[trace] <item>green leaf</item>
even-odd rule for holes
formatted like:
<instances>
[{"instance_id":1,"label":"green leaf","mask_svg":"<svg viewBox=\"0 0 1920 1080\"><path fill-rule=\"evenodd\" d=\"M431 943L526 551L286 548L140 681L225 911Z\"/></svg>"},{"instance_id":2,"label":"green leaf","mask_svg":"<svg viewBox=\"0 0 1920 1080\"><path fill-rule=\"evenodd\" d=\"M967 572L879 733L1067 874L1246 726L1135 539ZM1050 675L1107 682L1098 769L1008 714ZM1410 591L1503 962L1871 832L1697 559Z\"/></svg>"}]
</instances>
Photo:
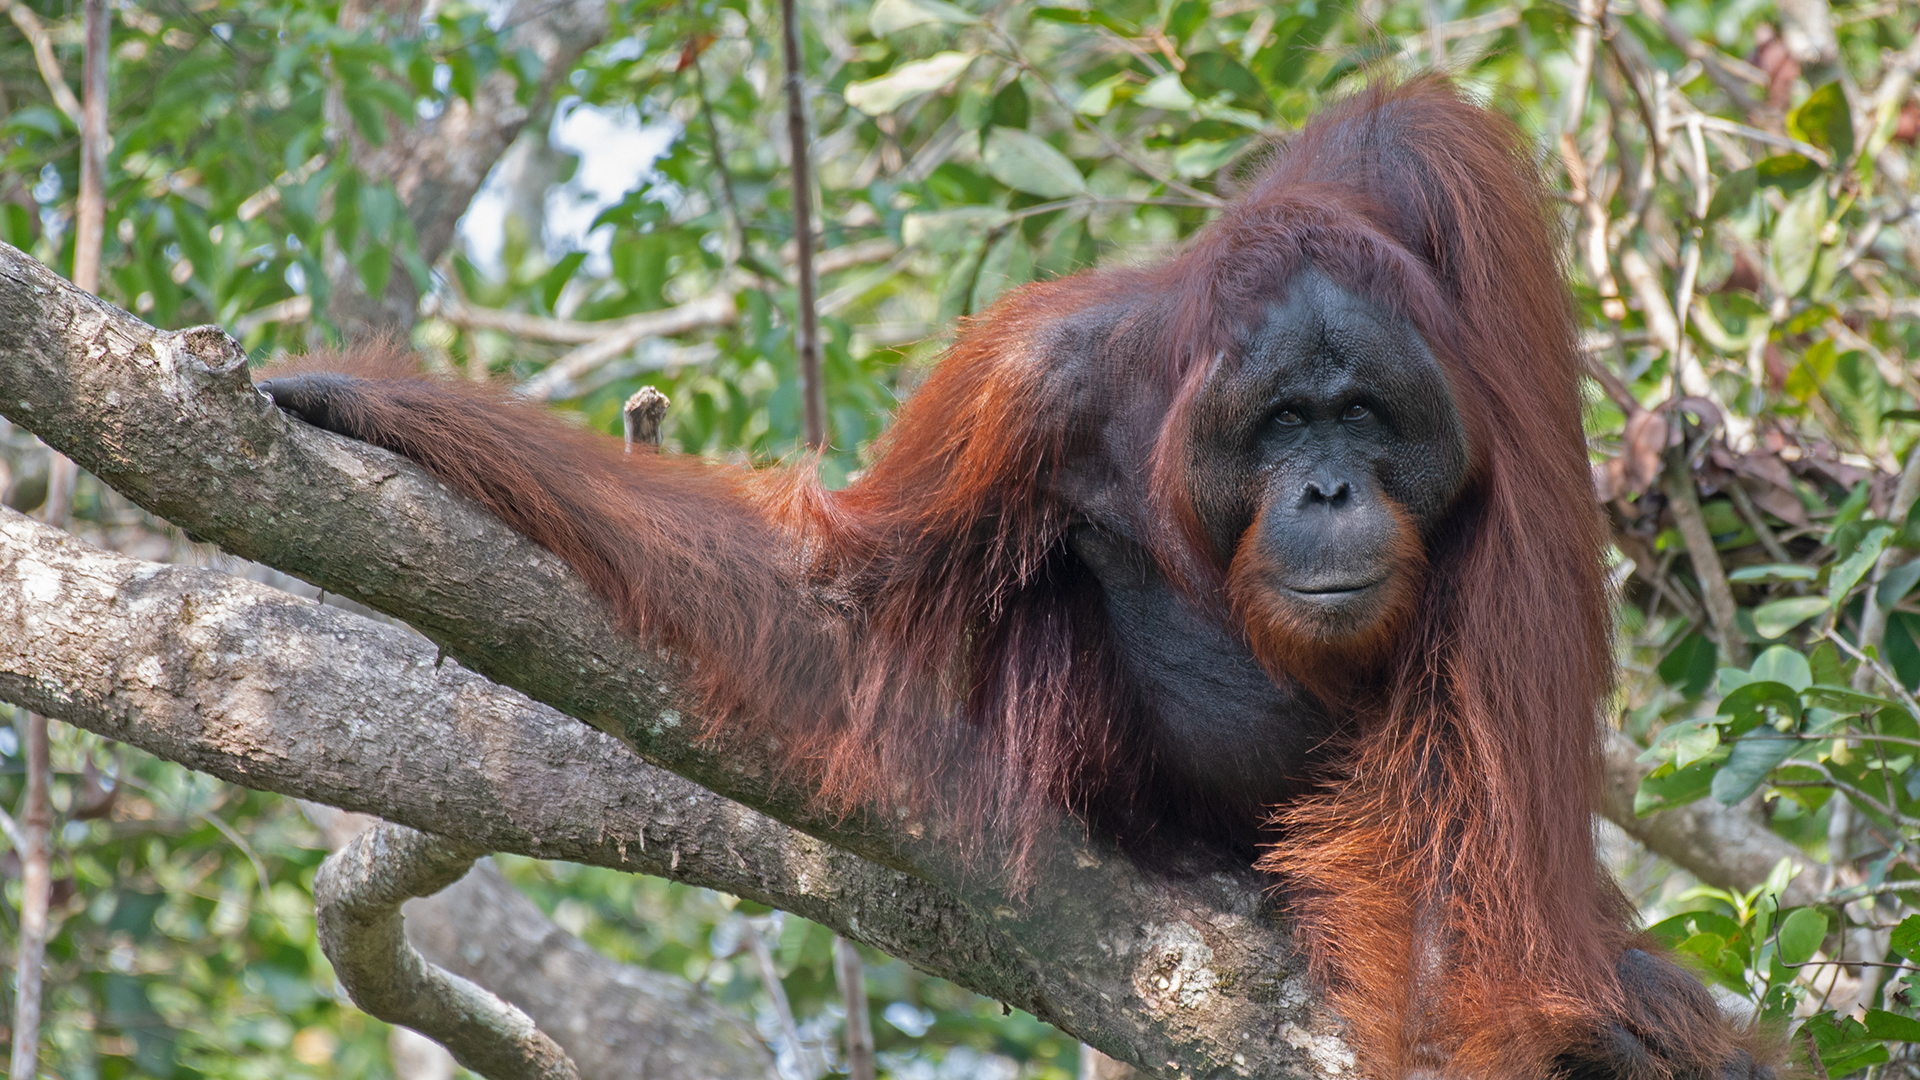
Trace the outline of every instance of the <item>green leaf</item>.
<instances>
[{"instance_id":1,"label":"green leaf","mask_svg":"<svg viewBox=\"0 0 1920 1080\"><path fill-rule=\"evenodd\" d=\"M1713 221L1747 205L1755 193L1758 183L1758 175L1756 167L1748 167L1737 171L1724 178L1715 192L1707 210L1706 220Z\"/></svg>"},{"instance_id":2,"label":"green leaf","mask_svg":"<svg viewBox=\"0 0 1920 1080\"><path fill-rule=\"evenodd\" d=\"M424 49L415 49L407 61L405 67L408 80L418 94L425 96L434 94L433 83L436 64L430 53Z\"/></svg>"},{"instance_id":3,"label":"green leaf","mask_svg":"<svg viewBox=\"0 0 1920 1080\"><path fill-rule=\"evenodd\" d=\"M976 312L984 310L1005 291L1030 279L1032 268L1031 252L1018 228L1009 228L987 249L976 272L969 309Z\"/></svg>"},{"instance_id":4,"label":"green leaf","mask_svg":"<svg viewBox=\"0 0 1920 1080\"><path fill-rule=\"evenodd\" d=\"M1730 718L1736 731L1748 729L1771 713L1789 716L1797 720L1801 710L1800 694L1797 690L1783 683L1767 679L1757 679L1740 686L1720 701L1716 715Z\"/></svg>"},{"instance_id":5,"label":"green leaf","mask_svg":"<svg viewBox=\"0 0 1920 1080\"><path fill-rule=\"evenodd\" d=\"M1728 916L1713 911L1691 911L1678 914L1648 927L1645 933L1670 948L1699 932L1716 935L1729 942L1742 934L1741 924Z\"/></svg>"},{"instance_id":6,"label":"green leaf","mask_svg":"<svg viewBox=\"0 0 1920 1080\"><path fill-rule=\"evenodd\" d=\"M1086 192L1086 182L1078 170L1064 154L1031 133L1014 128L994 127L989 130L982 152L982 160L988 173L1009 188L1046 198L1065 198Z\"/></svg>"},{"instance_id":7,"label":"green leaf","mask_svg":"<svg viewBox=\"0 0 1920 1080\"><path fill-rule=\"evenodd\" d=\"M950 253L1006 222L1009 213L1002 208L989 206L962 206L939 211L910 213L904 216L901 227L902 243L908 246L923 245L935 253Z\"/></svg>"},{"instance_id":8,"label":"green leaf","mask_svg":"<svg viewBox=\"0 0 1920 1080\"><path fill-rule=\"evenodd\" d=\"M1182 111L1190 109L1196 104L1196 100L1183 84L1178 73L1168 72L1151 80L1134 98L1135 103L1147 107L1172 111Z\"/></svg>"},{"instance_id":9,"label":"green leaf","mask_svg":"<svg viewBox=\"0 0 1920 1080\"><path fill-rule=\"evenodd\" d=\"M1815 684L1837 685L1846 682L1846 669L1840 658L1838 650L1832 641L1823 641L1811 651L1808 658Z\"/></svg>"},{"instance_id":10,"label":"green leaf","mask_svg":"<svg viewBox=\"0 0 1920 1080\"><path fill-rule=\"evenodd\" d=\"M903 64L886 74L875 79L848 83L843 92L848 105L870 116L886 115L917 95L945 88L961 76L975 59L974 53L947 51L924 59Z\"/></svg>"},{"instance_id":11,"label":"green leaf","mask_svg":"<svg viewBox=\"0 0 1920 1080\"><path fill-rule=\"evenodd\" d=\"M1829 595L1835 608L1842 604L1851 590L1870 570L1896 532L1891 525L1878 525L1868 532L1851 554L1834 566L1829 579Z\"/></svg>"},{"instance_id":12,"label":"green leaf","mask_svg":"<svg viewBox=\"0 0 1920 1080\"><path fill-rule=\"evenodd\" d=\"M1724 352L1743 352L1755 343L1766 338L1773 327L1768 309L1752 296L1740 290L1708 294L1702 298L1706 301L1694 310L1694 324L1711 345Z\"/></svg>"},{"instance_id":13,"label":"green leaf","mask_svg":"<svg viewBox=\"0 0 1920 1080\"><path fill-rule=\"evenodd\" d=\"M1920 546L1920 503L1908 512L1905 520L1900 523L1900 530L1890 542L1890 546L1895 546L1912 549Z\"/></svg>"},{"instance_id":14,"label":"green leaf","mask_svg":"<svg viewBox=\"0 0 1920 1080\"><path fill-rule=\"evenodd\" d=\"M447 53L445 60L449 67L451 79L450 86L454 93L465 99L471 104L476 90L479 76L471 53L464 49L456 49Z\"/></svg>"},{"instance_id":15,"label":"green leaf","mask_svg":"<svg viewBox=\"0 0 1920 1080\"><path fill-rule=\"evenodd\" d=\"M1679 729L1670 739L1662 732L1662 745L1671 752L1674 765L1678 771L1705 759L1720 747L1720 728L1710 723L1694 723L1685 725L1675 725Z\"/></svg>"},{"instance_id":16,"label":"green leaf","mask_svg":"<svg viewBox=\"0 0 1920 1080\"><path fill-rule=\"evenodd\" d=\"M1889 945L1909 959L1914 959L1920 948L1920 914L1913 914L1905 917L1891 933Z\"/></svg>"},{"instance_id":17,"label":"green leaf","mask_svg":"<svg viewBox=\"0 0 1920 1080\"><path fill-rule=\"evenodd\" d=\"M1831 377L1838 360L1838 354L1830 339L1823 338L1809 346L1800 363L1795 366L1787 378L1785 388L1790 395L1801 401L1809 401L1818 396ZM1786 333L1803 332L1787 327Z\"/></svg>"},{"instance_id":18,"label":"green leaf","mask_svg":"<svg viewBox=\"0 0 1920 1080\"><path fill-rule=\"evenodd\" d=\"M1198 98L1210 97L1224 91L1245 104L1264 108L1268 96L1256 77L1237 59L1221 51L1210 50L1187 57L1187 69L1181 73L1181 83Z\"/></svg>"},{"instance_id":19,"label":"green leaf","mask_svg":"<svg viewBox=\"0 0 1920 1080\"><path fill-rule=\"evenodd\" d=\"M1749 671L1754 680L1768 680L1786 685L1795 691L1803 691L1813 683L1810 664L1801 652L1785 646L1773 646L1763 651L1750 666Z\"/></svg>"},{"instance_id":20,"label":"green leaf","mask_svg":"<svg viewBox=\"0 0 1920 1080\"><path fill-rule=\"evenodd\" d=\"M367 295L377 297L382 294L391 275L392 257L390 250L384 243L365 243L355 255L354 262Z\"/></svg>"},{"instance_id":21,"label":"green leaf","mask_svg":"<svg viewBox=\"0 0 1920 1080\"><path fill-rule=\"evenodd\" d=\"M1803 1043L1809 1036L1816 1046L1826 1075L1838 1077L1850 1074L1868 1065L1886 1061L1889 1057L1886 1047L1871 1036L1865 1026L1850 1017L1821 1012L1808 1019L1796 1034L1796 1042Z\"/></svg>"},{"instance_id":22,"label":"green leaf","mask_svg":"<svg viewBox=\"0 0 1920 1080\"><path fill-rule=\"evenodd\" d=\"M1730 582L1768 581L1814 581L1819 576L1815 568L1797 564L1765 564L1739 568L1727 574Z\"/></svg>"},{"instance_id":23,"label":"green leaf","mask_svg":"<svg viewBox=\"0 0 1920 1080\"><path fill-rule=\"evenodd\" d=\"M1680 691L1688 697L1697 697L1705 691L1712 681L1717 660L1717 649L1705 635L1697 633L1685 636L1659 663L1657 673L1667 685Z\"/></svg>"},{"instance_id":24,"label":"green leaf","mask_svg":"<svg viewBox=\"0 0 1920 1080\"><path fill-rule=\"evenodd\" d=\"M1885 1040L1908 1042L1920 1042L1920 1020L1879 1009L1868 1009L1865 1016L1865 1027L1873 1037Z\"/></svg>"},{"instance_id":25,"label":"green leaf","mask_svg":"<svg viewBox=\"0 0 1920 1080\"><path fill-rule=\"evenodd\" d=\"M1789 193L1805 187L1821 177L1822 171L1814 161L1799 153L1772 156L1764 159L1754 166L1757 184L1762 187L1774 187Z\"/></svg>"},{"instance_id":26,"label":"green leaf","mask_svg":"<svg viewBox=\"0 0 1920 1080\"><path fill-rule=\"evenodd\" d=\"M1139 27L1104 12L1060 7L1042 7L1034 10L1032 17L1036 19L1078 25L1098 25L1106 28L1124 37L1139 37Z\"/></svg>"},{"instance_id":27,"label":"green leaf","mask_svg":"<svg viewBox=\"0 0 1920 1080\"><path fill-rule=\"evenodd\" d=\"M1842 709L1855 711L1891 707L1898 707L1896 702L1889 699L1861 692L1842 685L1821 683L1808 688L1806 694Z\"/></svg>"},{"instance_id":28,"label":"green leaf","mask_svg":"<svg viewBox=\"0 0 1920 1080\"><path fill-rule=\"evenodd\" d=\"M964 9L943 0L878 0L870 10L868 28L875 37L886 37L912 27L933 23L966 25L978 22L977 17Z\"/></svg>"},{"instance_id":29,"label":"green leaf","mask_svg":"<svg viewBox=\"0 0 1920 1080\"><path fill-rule=\"evenodd\" d=\"M387 135L387 113L374 98L355 94L346 94L343 101L360 134L370 144L376 146L384 145Z\"/></svg>"},{"instance_id":30,"label":"green leaf","mask_svg":"<svg viewBox=\"0 0 1920 1080\"><path fill-rule=\"evenodd\" d=\"M1203 0L1181 0L1172 7L1165 24L1165 34L1174 41L1184 43L1188 37L1206 21L1210 6Z\"/></svg>"},{"instance_id":31,"label":"green leaf","mask_svg":"<svg viewBox=\"0 0 1920 1080\"><path fill-rule=\"evenodd\" d=\"M342 171L335 185L335 206L332 227L336 241L342 250L352 252L356 247L355 242L360 222L359 187L359 176L349 168Z\"/></svg>"},{"instance_id":32,"label":"green leaf","mask_svg":"<svg viewBox=\"0 0 1920 1080\"><path fill-rule=\"evenodd\" d=\"M1029 100L1017 76L998 92L993 98L990 119L992 124L1003 127L1023 129L1027 127L1030 115Z\"/></svg>"},{"instance_id":33,"label":"green leaf","mask_svg":"<svg viewBox=\"0 0 1920 1080\"><path fill-rule=\"evenodd\" d=\"M1764 726L1735 742L1729 756L1712 779L1711 792L1716 800L1726 805L1732 805L1746 798L1763 782L1773 769L1803 745L1800 740L1783 736Z\"/></svg>"},{"instance_id":34,"label":"green leaf","mask_svg":"<svg viewBox=\"0 0 1920 1080\"><path fill-rule=\"evenodd\" d=\"M1085 89L1074 103L1074 109L1083 115L1098 117L1104 116L1111 109L1117 92L1129 87L1127 76L1124 72L1093 84Z\"/></svg>"},{"instance_id":35,"label":"green leaf","mask_svg":"<svg viewBox=\"0 0 1920 1080\"><path fill-rule=\"evenodd\" d=\"M1890 609L1908 594L1920 580L1920 561L1913 561L1902 565L1885 574L1875 592L1876 603L1883 610Z\"/></svg>"},{"instance_id":36,"label":"green leaf","mask_svg":"<svg viewBox=\"0 0 1920 1080\"><path fill-rule=\"evenodd\" d=\"M1788 115L1787 124L1789 132L1804 140L1829 152L1836 168L1851 156L1854 146L1854 136L1849 105L1843 87L1836 80L1819 87L1797 108Z\"/></svg>"},{"instance_id":37,"label":"green leaf","mask_svg":"<svg viewBox=\"0 0 1920 1080\"><path fill-rule=\"evenodd\" d=\"M1708 793L1718 766L1717 760L1708 759L1677 770L1670 765L1664 765L1644 777L1635 796L1635 813L1637 817L1645 817L1658 811L1683 805L1697 800Z\"/></svg>"},{"instance_id":38,"label":"green leaf","mask_svg":"<svg viewBox=\"0 0 1920 1080\"><path fill-rule=\"evenodd\" d=\"M1767 603L1754 610L1753 617L1755 629L1761 636L1769 639L1781 636L1827 608L1827 600L1823 597L1812 596L1788 598Z\"/></svg>"},{"instance_id":39,"label":"green leaf","mask_svg":"<svg viewBox=\"0 0 1920 1080\"><path fill-rule=\"evenodd\" d=\"M1829 1071L1828 1076L1849 1076L1857 1074L1872 1066L1885 1063L1892 1057L1884 1044L1875 1042L1868 1044L1852 1044L1841 1051L1833 1054L1823 1054L1822 1062Z\"/></svg>"},{"instance_id":40,"label":"green leaf","mask_svg":"<svg viewBox=\"0 0 1920 1080\"><path fill-rule=\"evenodd\" d=\"M1176 175L1187 178L1211 175L1232 161L1245 148L1251 137L1225 141L1195 140L1183 144L1174 152L1173 163Z\"/></svg>"},{"instance_id":41,"label":"green leaf","mask_svg":"<svg viewBox=\"0 0 1920 1080\"><path fill-rule=\"evenodd\" d=\"M0 203L0 240L17 247L26 248L31 246L34 233L34 223L26 208L14 202ZM197 260L195 266L213 268L205 259ZM191 243L187 238L187 231L182 232L183 249Z\"/></svg>"},{"instance_id":42,"label":"green leaf","mask_svg":"<svg viewBox=\"0 0 1920 1080\"><path fill-rule=\"evenodd\" d=\"M65 114L48 106L35 104L17 108L8 115L0 126L0 130L28 130L37 131L54 138L63 138L71 128Z\"/></svg>"},{"instance_id":43,"label":"green leaf","mask_svg":"<svg viewBox=\"0 0 1920 1080\"><path fill-rule=\"evenodd\" d=\"M1776 219L1772 232L1773 245L1769 255L1776 278L1787 295L1797 294L1808 283L1820 245L1820 235L1826 223L1827 205L1826 190L1823 185L1813 185L1792 198Z\"/></svg>"},{"instance_id":44,"label":"green leaf","mask_svg":"<svg viewBox=\"0 0 1920 1080\"><path fill-rule=\"evenodd\" d=\"M1824 939L1828 926L1827 916L1816 909L1803 907L1793 910L1781 923L1777 939L1780 959L1787 964L1796 965L1805 963L1812 958Z\"/></svg>"},{"instance_id":45,"label":"green leaf","mask_svg":"<svg viewBox=\"0 0 1920 1080\"><path fill-rule=\"evenodd\" d=\"M1761 888L1762 903L1770 909L1777 906L1777 899L1784 891L1789 882L1796 876L1800 868L1792 856L1783 856L1775 862Z\"/></svg>"},{"instance_id":46,"label":"green leaf","mask_svg":"<svg viewBox=\"0 0 1920 1080\"><path fill-rule=\"evenodd\" d=\"M395 116L405 121L412 118L415 100L400 84L385 78L371 77L355 89L377 101Z\"/></svg>"}]
</instances>

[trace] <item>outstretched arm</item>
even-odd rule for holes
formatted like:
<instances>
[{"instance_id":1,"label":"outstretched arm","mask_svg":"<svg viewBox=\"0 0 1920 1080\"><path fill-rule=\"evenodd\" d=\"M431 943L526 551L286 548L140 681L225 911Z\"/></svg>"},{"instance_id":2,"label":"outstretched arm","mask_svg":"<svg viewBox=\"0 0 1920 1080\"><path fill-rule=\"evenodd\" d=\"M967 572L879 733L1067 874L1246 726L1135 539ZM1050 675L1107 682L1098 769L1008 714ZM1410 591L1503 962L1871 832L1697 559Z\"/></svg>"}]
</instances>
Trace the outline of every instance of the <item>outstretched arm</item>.
<instances>
[{"instance_id":1,"label":"outstretched arm","mask_svg":"<svg viewBox=\"0 0 1920 1080\"><path fill-rule=\"evenodd\" d=\"M1105 669L1085 659L1101 645L1097 621L1073 583L1059 578L1065 520L1046 480L1067 410L1048 404L1049 373L1091 346L1092 330L1063 331L1079 304L1076 281L1018 291L965 334L904 409L860 484L825 493L806 469L742 469L685 457L625 454L617 441L579 430L494 387L415 374L411 357L390 346L310 357L259 384L283 409L312 424L402 454L568 562L638 635L692 657L710 735L769 739L826 805L842 811L877 803L929 812L957 823L956 838L978 841L990 826L1012 830L990 863L1019 869L1034 837L1049 828L1062 805L1085 805L1091 760L1115 756Z\"/></svg>"},{"instance_id":2,"label":"outstretched arm","mask_svg":"<svg viewBox=\"0 0 1920 1080\"><path fill-rule=\"evenodd\" d=\"M280 407L310 424L393 451L419 464L573 566L633 632L695 658L707 714L721 722L745 715L764 718L774 706L800 728L816 725L844 699L843 660L835 646L846 634L806 590L795 533L756 492L799 480L684 457L624 454L618 441L583 431L494 387L414 375L411 357L387 346L311 357L258 384Z\"/></svg>"}]
</instances>

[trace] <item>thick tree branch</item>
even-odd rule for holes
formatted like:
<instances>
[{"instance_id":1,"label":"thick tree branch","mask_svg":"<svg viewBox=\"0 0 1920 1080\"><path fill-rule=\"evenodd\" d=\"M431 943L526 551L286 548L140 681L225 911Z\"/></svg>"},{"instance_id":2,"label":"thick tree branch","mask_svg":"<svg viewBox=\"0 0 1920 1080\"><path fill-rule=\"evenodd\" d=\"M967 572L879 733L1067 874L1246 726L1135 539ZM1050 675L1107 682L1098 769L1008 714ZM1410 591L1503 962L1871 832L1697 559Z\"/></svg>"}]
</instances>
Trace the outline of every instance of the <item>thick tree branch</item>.
<instances>
[{"instance_id":1,"label":"thick tree branch","mask_svg":"<svg viewBox=\"0 0 1920 1080\"><path fill-rule=\"evenodd\" d=\"M549 719L529 730L534 708L502 717L501 696L402 632L203 572L122 566L115 584L96 579L66 626L44 625L76 565L56 541L13 538L1 592L0 695L239 782L358 809L477 845L665 874L743 894L826 923L859 940L1029 1011L1118 1056L1162 1073L1310 1075L1342 1070L1350 1061L1263 899L1264 882L1247 870L1157 880L1067 826L1024 900L1006 897L987 873L957 864L918 821L826 816L749 753L721 757L697 740L672 660L633 642L565 566L399 458L292 423L250 387L239 350L215 329L162 333L68 285L16 250L0 245L0 409L136 501L192 532L408 620L465 663L613 733L649 760L821 838L825 845L586 742L593 733ZM547 772L554 741L568 739L600 765ZM490 751L459 758L434 745L437 738ZM36 525L9 517L8 536L32 539ZM246 629L220 627L217 617L255 621Z\"/></svg>"},{"instance_id":2,"label":"thick tree branch","mask_svg":"<svg viewBox=\"0 0 1920 1080\"><path fill-rule=\"evenodd\" d=\"M407 941L429 962L473 982L520 1008L572 1059L583 1080L679 1080L690 1077L778 1080L773 1057L747 1021L722 1007L681 977L613 961L553 922L484 858L465 877L430 897L408 900L402 908ZM329 847L338 851L379 822L374 818L303 800L302 810L324 834ZM554 713L557 723L578 725Z\"/></svg>"},{"instance_id":3,"label":"thick tree branch","mask_svg":"<svg viewBox=\"0 0 1920 1080\"><path fill-rule=\"evenodd\" d=\"M411 1027L443 1043L460 1063L492 1080L579 1080L579 1074L566 1054L523 1013L475 984L428 963L406 940L400 910L405 900L434 893L462 878L481 852L473 847L384 822L357 838L322 864L314 884L318 938L340 981L358 1006L379 1018Z\"/></svg>"},{"instance_id":4,"label":"thick tree branch","mask_svg":"<svg viewBox=\"0 0 1920 1080\"><path fill-rule=\"evenodd\" d=\"M748 1025L703 996L683 979L612 961L553 923L484 859L463 880L431 897L410 901L404 906L409 941L432 961L497 993L527 1013L574 1060L583 1077L681 1079L691 1077L776 1080L773 1057Z\"/></svg>"}]
</instances>

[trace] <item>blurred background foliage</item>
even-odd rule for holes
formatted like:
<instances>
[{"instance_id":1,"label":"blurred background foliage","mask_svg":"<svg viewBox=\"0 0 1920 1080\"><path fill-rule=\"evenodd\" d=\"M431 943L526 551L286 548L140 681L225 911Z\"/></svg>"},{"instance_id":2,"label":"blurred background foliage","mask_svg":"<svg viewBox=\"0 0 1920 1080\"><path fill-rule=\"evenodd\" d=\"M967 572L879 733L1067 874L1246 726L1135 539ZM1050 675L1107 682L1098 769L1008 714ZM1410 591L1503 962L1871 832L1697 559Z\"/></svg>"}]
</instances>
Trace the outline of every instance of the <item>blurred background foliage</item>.
<instances>
[{"instance_id":1,"label":"blurred background foliage","mask_svg":"<svg viewBox=\"0 0 1920 1080\"><path fill-rule=\"evenodd\" d=\"M1567 256L1591 370L1589 428L1597 494L1614 528L1622 667L1617 719L1645 769L1639 813L1710 799L1759 821L1805 855L1796 893L1787 867L1741 888L1710 888L1613 830L1609 849L1657 935L1692 957L1728 998L1800 1023L1794 1054L1813 1075L1916 1070L1920 941L1920 610L1920 454L1920 194L1915 185L1920 8L1904 0L1356 0L1060 0L1060 6L930 0L801 3L815 164L830 449L819 468L842 483L960 320L1023 282L1164 253L1203 224L1272 140L1360 80L1440 66L1522 126L1565 213ZM801 413L793 341L792 235L776 7L759 0L610 3L608 30L542 97L540 55L516 40L521 4L156 0L114 3L104 296L164 328L218 322L263 360L361 334L343 296L402 297L403 315L387 323L438 370L506 381L612 432L622 400L645 384L671 397L666 443L683 451L765 462L797 453ZM390 1076L387 1029L344 1004L313 941L310 884L324 846L298 809L61 728L56 731L57 897L42 1061L58 1077ZM695 889L578 867L505 859L505 871L562 925L616 959L681 975L756 1022L792 1079L840 1067L830 935L822 928ZM60 270L71 268L79 140L47 80L79 72L78 3L14 0L0 35L0 236ZM1078 1068L1070 1038L872 953L868 976L883 1076L1064 1077ZM418 189L379 155L401 135L503 84L532 115L448 240L425 227ZM195 544L83 476L72 504L76 532L127 553L269 576ZM0 439L0 491L23 510L46 500L47 453L16 430ZM783 1033L747 936L766 942L797 1020L798 1044ZM0 800L19 796L19 743L0 730ZM0 865L16 899L18 858Z\"/></svg>"}]
</instances>

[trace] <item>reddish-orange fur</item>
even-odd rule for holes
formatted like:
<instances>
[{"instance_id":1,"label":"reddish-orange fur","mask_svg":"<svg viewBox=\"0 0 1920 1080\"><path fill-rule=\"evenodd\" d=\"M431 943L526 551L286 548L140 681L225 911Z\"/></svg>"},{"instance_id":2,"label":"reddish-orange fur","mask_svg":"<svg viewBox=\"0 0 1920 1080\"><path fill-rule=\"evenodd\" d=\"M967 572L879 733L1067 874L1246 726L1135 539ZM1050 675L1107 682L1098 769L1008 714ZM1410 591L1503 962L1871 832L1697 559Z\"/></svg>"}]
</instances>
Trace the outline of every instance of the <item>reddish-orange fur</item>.
<instances>
[{"instance_id":1,"label":"reddish-orange fur","mask_svg":"<svg viewBox=\"0 0 1920 1080\"><path fill-rule=\"evenodd\" d=\"M1256 540L1264 527L1265 508L1256 516L1237 547L1226 576L1224 591L1234 616L1243 624L1250 647L1276 679L1296 679L1324 703L1352 707L1354 690L1371 686L1378 674L1379 665L1393 656L1422 600L1428 570L1418 526L1401 507L1383 499L1384 508L1397 522L1398 551L1378 605L1383 610L1357 634L1330 637L1322 627L1310 625L1299 610L1278 598L1266 583L1280 576Z\"/></svg>"},{"instance_id":2,"label":"reddish-orange fur","mask_svg":"<svg viewBox=\"0 0 1920 1080\"><path fill-rule=\"evenodd\" d=\"M1600 520L1592 502L1580 422L1576 343L1551 220L1518 132L1435 78L1371 89L1325 113L1277 153L1270 169L1182 253L1158 268L1103 271L1021 288L972 323L900 414L864 477L844 492L822 491L806 468L751 472L675 456L631 456L487 389L402 376L360 407L362 436L408 455L574 565L636 631L691 656L715 737L773 739L830 806L937 806L962 822L957 839L991 838L1014 868L1061 809L1096 810L1151 797L1152 777L1131 752L1142 712L1103 626L1098 597L1062 547L1068 521L1046 478L1078 435L1039 354L1048 327L1069 313L1124 304L1128 330L1150 342L1110 393L1148 402L1161 419L1140 497L1156 509L1155 557L1192 599L1239 629L1270 673L1301 678L1348 719L1342 753L1318 793L1279 808L1263 868L1278 876L1318 975L1349 1022L1368 1074L1538 1078L1610 1018L1634 1015L1669 1047L1648 1077L1716 1071L1740 1040L1725 1021L1677 1006L1655 1020L1624 997L1613 961L1633 940L1627 908L1596 863L1590 819L1597 784L1597 711L1612 677ZM1411 320L1441 361L1464 419L1472 461L1466 491L1425 543L1409 523L1392 618L1344 652L1308 649L1250 583L1260 576L1206 540L1194 517L1185 466L1186 416L1210 366L1309 263L1355 293ZM306 365L365 372L392 362L375 351Z\"/></svg>"}]
</instances>

